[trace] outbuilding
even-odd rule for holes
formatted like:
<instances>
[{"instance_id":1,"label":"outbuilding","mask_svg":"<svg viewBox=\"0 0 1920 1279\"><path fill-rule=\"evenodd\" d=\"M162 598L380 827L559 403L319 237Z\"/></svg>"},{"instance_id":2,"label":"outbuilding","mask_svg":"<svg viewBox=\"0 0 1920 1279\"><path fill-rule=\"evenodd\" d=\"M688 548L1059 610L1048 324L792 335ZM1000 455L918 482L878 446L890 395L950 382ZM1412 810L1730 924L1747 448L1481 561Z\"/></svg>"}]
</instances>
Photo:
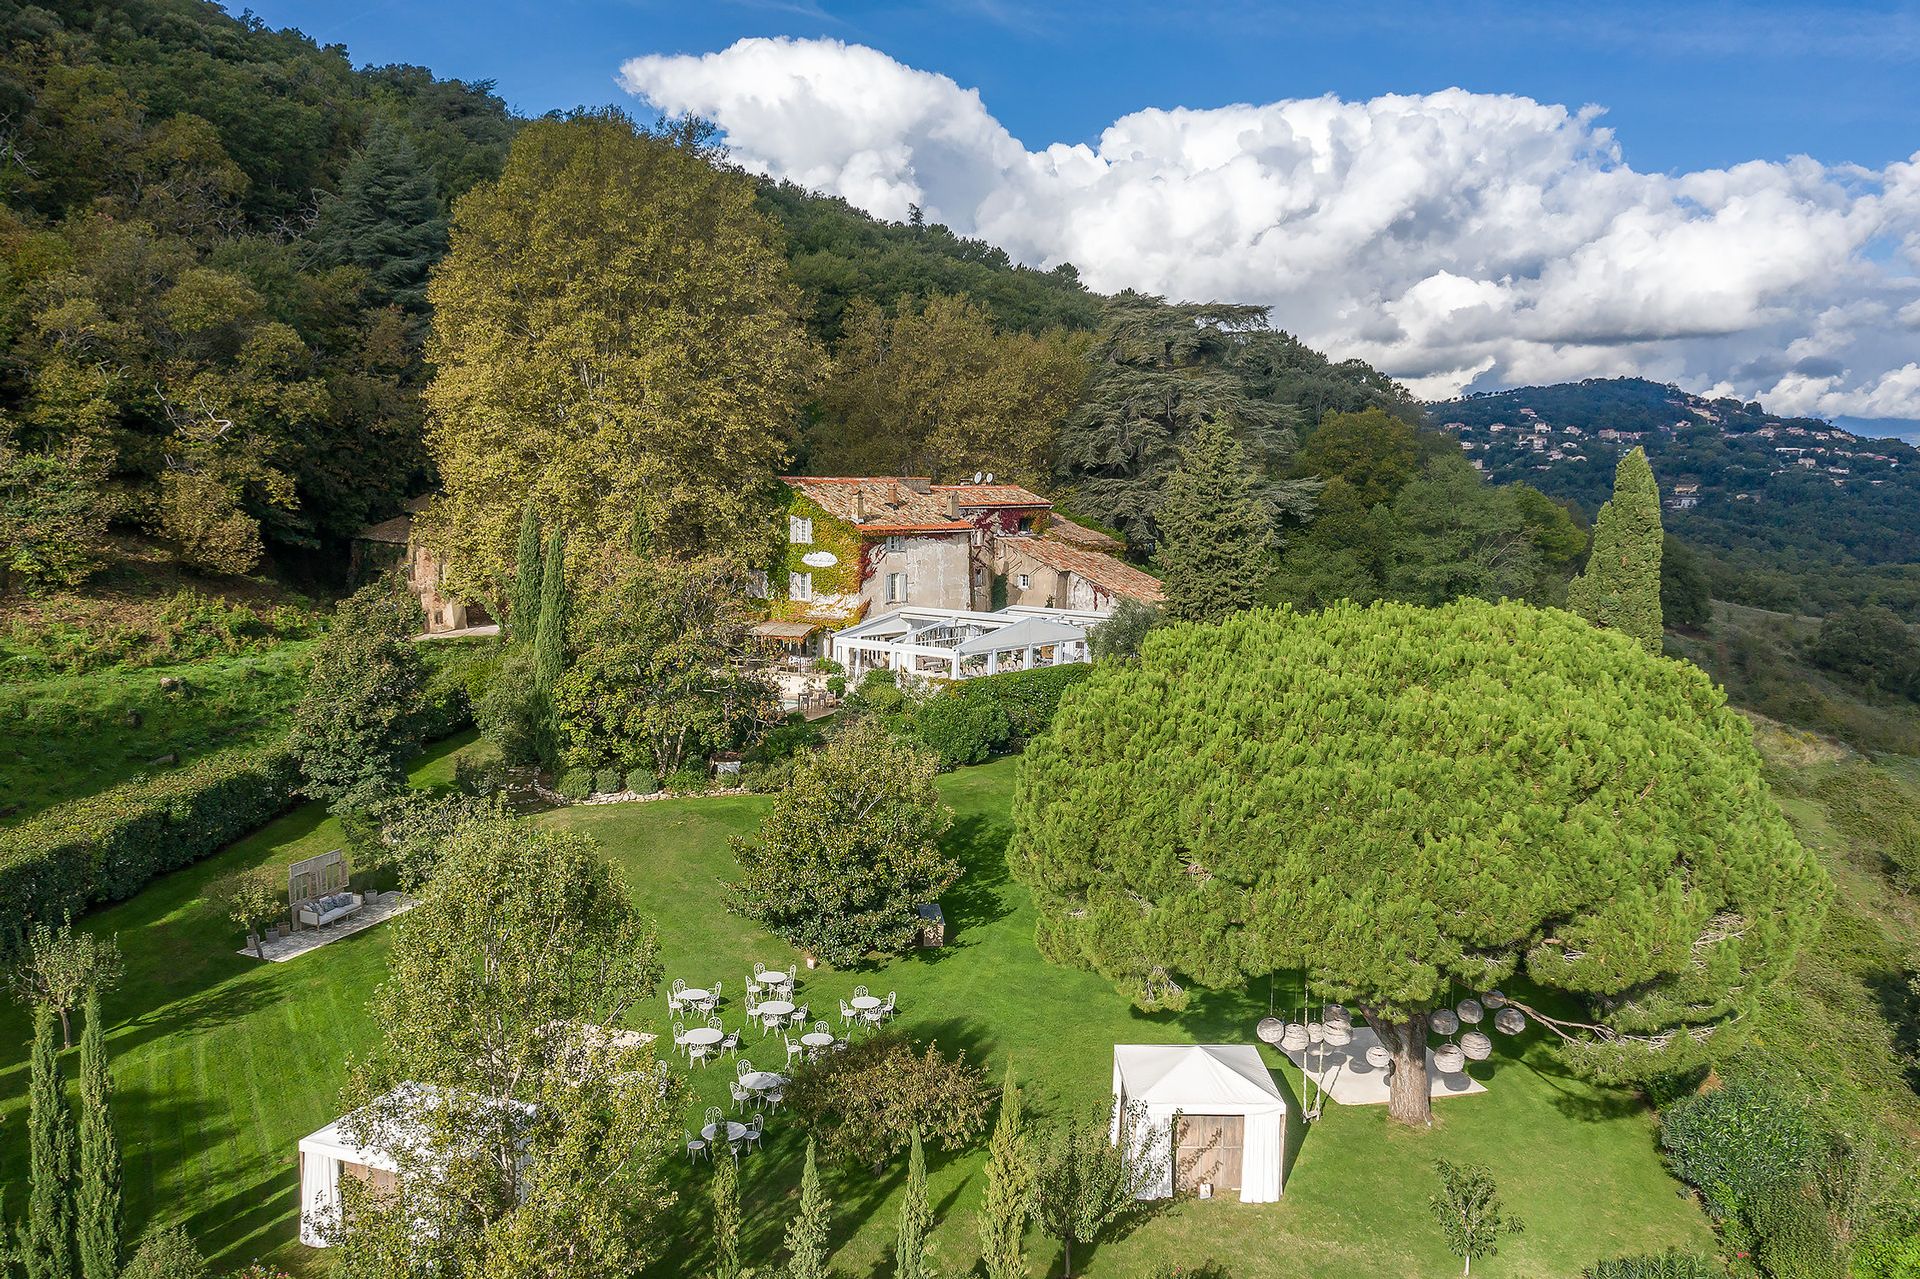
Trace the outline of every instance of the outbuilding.
<instances>
[{"instance_id":1,"label":"outbuilding","mask_svg":"<svg viewBox=\"0 0 1920 1279\"><path fill-rule=\"evenodd\" d=\"M1135 1102L1144 1109L1144 1128L1129 1135L1130 1148L1171 1155L1169 1173L1142 1193L1142 1198L1164 1198L1176 1193L1220 1194L1236 1190L1242 1203L1275 1203L1282 1193L1287 1105L1257 1049L1249 1045L1208 1044L1204 1045L1115 1045L1113 1091L1116 1104L1111 1139L1119 1143L1122 1115Z\"/></svg>"}]
</instances>

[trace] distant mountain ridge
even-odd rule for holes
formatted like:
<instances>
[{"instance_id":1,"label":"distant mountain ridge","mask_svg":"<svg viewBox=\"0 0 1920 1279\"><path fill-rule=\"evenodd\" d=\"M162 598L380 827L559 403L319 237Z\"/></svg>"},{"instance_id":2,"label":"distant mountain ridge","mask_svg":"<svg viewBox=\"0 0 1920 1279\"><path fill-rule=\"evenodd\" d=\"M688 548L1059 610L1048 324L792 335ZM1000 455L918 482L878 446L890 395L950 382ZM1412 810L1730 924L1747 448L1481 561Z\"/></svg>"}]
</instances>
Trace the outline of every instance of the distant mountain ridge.
<instances>
[{"instance_id":1,"label":"distant mountain ridge","mask_svg":"<svg viewBox=\"0 0 1920 1279\"><path fill-rule=\"evenodd\" d=\"M1435 427L1455 438L1474 465L1501 482L1525 481L1592 514L1610 493L1613 469L1622 451L1644 446L1661 486L1668 529L1717 560L1716 592L1762 606L1820 607L1847 598L1892 594L1920 610L1920 448L1896 438L1875 438L1821 419L1770 414L1758 403L1701 396L1642 378L1611 378L1483 393L1427 405Z\"/></svg>"}]
</instances>

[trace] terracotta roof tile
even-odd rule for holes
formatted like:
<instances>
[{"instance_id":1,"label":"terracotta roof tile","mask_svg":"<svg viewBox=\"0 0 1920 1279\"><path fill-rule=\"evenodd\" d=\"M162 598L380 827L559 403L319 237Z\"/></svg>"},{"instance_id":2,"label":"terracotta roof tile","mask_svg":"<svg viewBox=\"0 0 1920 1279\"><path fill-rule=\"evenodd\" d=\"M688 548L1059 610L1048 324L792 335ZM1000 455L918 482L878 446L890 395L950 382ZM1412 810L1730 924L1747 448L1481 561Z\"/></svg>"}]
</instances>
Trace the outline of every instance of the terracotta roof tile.
<instances>
[{"instance_id":1,"label":"terracotta roof tile","mask_svg":"<svg viewBox=\"0 0 1920 1279\"><path fill-rule=\"evenodd\" d=\"M824 477L784 476L781 480L834 516L870 534L971 531L973 524L949 513L947 496L935 493L925 477Z\"/></svg>"},{"instance_id":2,"label":"terracotta roof tile","mask_svg":"<svg viewBox=\"0 0 1920 1279\"><path fill-rule=\"evenodd\" d=\"M1020 537L998 538L1002 554L1022 554L1046 566L1078 575L1110 594L1133 599L1145 603L1158 603L1164 600L1164 592L1158 579L1110 555L1046 538Z\"/></svg>"},{"instance_id":3,"label":"terracotta roof tile","mask_svg":"<svg viewBox=\"0 0 1920 1279\"><path fill-rule=\"evenodd\" d=\"M999 483L932 485L933 492L940 494L954 493L963 508L979 509L1005 507L1028 507L1051 508L1052 502L1018 485Z\"/></svg>"}]
</instances>

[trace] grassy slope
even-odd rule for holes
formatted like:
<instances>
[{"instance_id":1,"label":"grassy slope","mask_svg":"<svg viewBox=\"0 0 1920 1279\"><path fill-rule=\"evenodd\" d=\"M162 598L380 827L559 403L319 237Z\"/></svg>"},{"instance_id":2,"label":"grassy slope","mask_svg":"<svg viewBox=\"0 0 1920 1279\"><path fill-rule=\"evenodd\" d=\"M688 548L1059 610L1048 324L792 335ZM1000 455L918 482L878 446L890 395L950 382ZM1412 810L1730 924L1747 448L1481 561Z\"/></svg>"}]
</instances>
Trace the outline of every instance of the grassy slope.
<instances>
[{"instance_id":1,"label":"grassy slope","mask_svg":"<svg viewBox=\"0 0 1920 1279\"><path fill-rule=\"evenodd\" d=\"M158 667L115 667L87 673L17 681L0 688L0 822L20 820L54 804L107 788L149 768L156 758L173 752L185 757L216 749L264 740L284 725L287 711L302 689L301 671L313 641L283 643L254 652ZM163 677L178 680L183 688L171 692L160 687ZM139 716L138 726L128 723L130 712Z\"/></svg>"},{"instance_id":2,"label":"grassy slope","mask_svg":"<svg viewBox=\"0 0 1920 1279\"><path fill-rule=\"evenodd\" d=\"M303 1273L324 1273L324 1258L288 1244L294 1229L294 1142L332 1116L345 1058L370 1040L364 1000L380 977L394 928L385 925L288 965L261 965L231 953L238 940L200 899L208 881L242 864L275 864L338 844L336 830L307 807L212 860L163 880L137 899L90 917L89 926L118 933L129 958L129 979L108 1003L132 1218L181 1218L227 1264L270 1255ZM1150 1257L1217 1258L1239 1278L1369 1272L1390 1257L1394 1274L1443 1276L1457 1273L1424 1209L1436 1155L1487 1161L1528 1230L1485 1267L1490 1274L1566 1276L1601 1253L1707 1243L1706 1227L1659 1165L1648 1115L1631 1101L1563 1077L1529 1037L1488 1064L1490 1094L1442 1103L1436 1132L1389 1131L1380 1109L1334 1109L1296 1148L1285 1201L1272 1206L1188 1202L1090 1257L1089 1275L1137 1275ZM909 1030L997 1061L1009 1052L1043 1110L1104 1102L1115 1041L1247 1041L1265 998L1210 994L1179 1017L1134 1014L1097 977L1044 965L1033 949L1027 896L1005 879L1006 802L1014 767L1011 760L950 775L942 784L957 814L953 845L972 873L947 899L952 945L869 973L815 974L802 988L817 1010L861 982L898 991ZM718 885L733 869L725 837L753 827L765 801L744 797L566 810L547 819L591 832L624 869L640 903L660 920L668 974L737 984L756 957L773 964L791 953L719 907ZM843 1271L863 1275L883 1260L892 1232L897 1177L834 1177ZM767 1153L749 1163L747 1193L751 1252L765 1259L776 1246L800 1153L792 1124L775 1118ZM974 1255L969 1212L979 1195L978 1154L933 1161L942 1270L962 1274ZM21 1184L26 1021L13 1007L0 1014L0 1184ZM678 1227L695 1255L701 1247L700 1185L690 1181ZM699 1073L697 1105L725 1101L726 1068ZM441 748L416 774L425 783L449 776L452 748ZM1036 1241L1036 1262L1054 1257L1053 1247Z\"/></svg>"}]
</instances>

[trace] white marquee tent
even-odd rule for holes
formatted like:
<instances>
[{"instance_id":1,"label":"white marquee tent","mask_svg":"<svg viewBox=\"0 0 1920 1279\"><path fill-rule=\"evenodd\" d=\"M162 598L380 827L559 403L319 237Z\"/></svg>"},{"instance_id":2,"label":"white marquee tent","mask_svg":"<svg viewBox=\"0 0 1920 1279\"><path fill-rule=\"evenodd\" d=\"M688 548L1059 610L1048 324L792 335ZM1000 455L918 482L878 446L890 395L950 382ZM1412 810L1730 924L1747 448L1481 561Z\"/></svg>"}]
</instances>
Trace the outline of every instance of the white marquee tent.
<instances>
[{"instance_id":1,"label":"white marquee tent","mask_svg":"<svg viewBox=\"0 0 1920 1279\"><path fill-rule=\"evenodd\" d=\"M1112 1137L1117 1143L1122 1108L1137 1102L1145 1108L1146 1130L1132 1135L1135 1150L1153 1142L1174 1155L1172 1172L1141 1197L1160 1198L1210 1182L1216 1192L1237 1188L1243 1203L1277 1202L1282 1190L1287 1105L1257 1049L1250 1045L1115 1045L1113 1088L1116 1103Z\"/></svg>"}]
</instances>

